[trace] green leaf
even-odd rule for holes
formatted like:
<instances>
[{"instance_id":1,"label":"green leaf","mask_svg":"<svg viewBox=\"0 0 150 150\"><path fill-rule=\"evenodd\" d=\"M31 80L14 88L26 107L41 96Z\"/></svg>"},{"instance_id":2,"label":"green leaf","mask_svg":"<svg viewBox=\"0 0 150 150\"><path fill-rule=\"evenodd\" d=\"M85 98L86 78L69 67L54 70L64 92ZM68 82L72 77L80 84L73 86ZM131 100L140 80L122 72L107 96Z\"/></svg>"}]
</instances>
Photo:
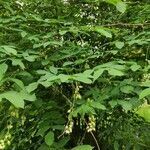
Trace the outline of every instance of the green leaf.
<instances>
[{"instance_id":1,"label":"green leaf","mask_svg":"<svg viewBox=\"0 0 150 150\"><path fill-rule=\"evenodd\" d=\"M17 55L17 51L15 50L13 46L1 46L5 51L3 52L9 55L14 54L12 55Z\"/></svg>"},{"instance_id":2,"label":"green leaf","mask_svg":"<svg viewBox=\"0 0 150 150\"><path fill-rule=\"evenodd\" d=\"M52 129L57 130L62 130L60 131L64 130L64 125L55 125L51 126Z\"/></svg>"},{"instance_id":3,"label":"green leaf","mask_svg":"<svg viewBox=\"0 0 150 150\"><path fill-rule=\"evenodd\" d=\"M34 62L36 60L37 56L36 55L32 55L24 58L26 59L26 60L30 62Z\"/></svg>"},{"instance_id":4,"label":"green leaf","mask_svg":"<svg viewBox=\"0 0 150 150\"><path fill-rule=\"evenodd\" d=\"M93 77L90 75L94 72L93 71L92 69L87 69L89 70L85 70L83 73L84 76L89 77Z\"/></svg>"},{"instance_id":5,"label":"green leaf","mask_svg":"<svg viewBox=\"0 0 150 150\"><path fill-rule=\"evenodd\" d=\"M22 38L24 38L27 34L27 32L23 31L21 33Z\"/></svg>"},{"instance_id":6,"label":"green leaf","mask_svg":"<svg viewBox=\"0 0 150 150\"><path fill-rule=\"evenodd\" d=\"M134 88L135 87L128 85L126 85L120 88L121 92L128 94L133 92Z\"/></svg>"},{"instance_id":7,"label":"green leaf","mask_svg":"<svg viewBox=\"0 0 150 150\"><path fill-rule=\"evenodd\" d=\"M99 27L95 27L95 31L96 31L101 34L107 37L112 38L112 34L104 29L104 28Z\"/></svg>"},{"instance_id":8,"label":"green leaf","mask_svg":"<svg viewBox=\"0 0 150 150\"><path fill-rule=\"evenodd\" d=\"M34 62L37 57L36 55L32 55L30 56L24 56L24 59L30 62Z\"/></svg>"},{"instance_id":9,"label":"green leaf","mask_svg":"<svg viewBox=\"0 0 150 150\"><path fill-rule=\"evenodd\" d=\"M148 88L144 89L139 95L139 98L142 99L145 97L150 95L150 88Z\"/></svg>"},{"instance_id":10,"label":"green leaf","mask_svg":"<svg viewBox=\"0 0 150 150\"><path fill-rule=\"evenodd\" d=\"M43 124L45 125L41 127L40 128L36 134L36 136L40 136L39 135L43 137L45 133L50 127L51 126L47 125Z\"/></svg>"},{"instance_id":11,"label":"green leaf","mask_svg":"<svg viewBox=\"0 0 150 150\"><path fill-rule=\"evenodd\" d=\"M120 104L125 111L133 110L132 109L132 105L129 101L119 100L118 99L118 104Z\"/></svg>"},{"instance_id":12,"label":"green leaf","mask_svg":"<svg viewBox=\"0 0 150 150\"><path fill-rule=\"evenodd\" d=\"M114 144L114 150L119 150L119 145L117 141L115 141Z\"/></svg>"},{"instance_id":13,"label":"green leaf","mask_svg":"<svg viewBox=\"0 0 150 150\"><path fill-rule=\"evenodd\" d=\"M25 68L24 63L23 65L22 60L18 59L11 59L12 61L12 65L14 66L18 66L16 65L20 66L20 68L24 70Z\"/></svg>"},{"instance_id":14,"label":"green leaf","mask_svg":"<svg viewBox=\"0 0 150 150\"><path fill-rule=\"evenodd\" d=\"M53 82L47 81L39 81L39 85L40 84L47 88L53 85Z\"/></svg>"},{"instance_id":15,"label":"green leaf","mask_svg":"<svg viewBox=\"0 0 150 150\"><path fill-rule=\"evenodd\" d=\"M97 79L103 74L104 70L105 69L100 69L102 68L95 70L93 76L93 80L95 81Z\"/></svg>"},{"instance_id":16,"label":"green leaf","mask_svg":"<svg viewBox=\"0 0 150 150\"><path fill-rule=\"evenodd\" d=\"M77 107L77 109L76 110L72 112L72 115L75 117L77 117L78 114L80 114L82 118L83 117L85 117L83 116L87 113L88 114L95 114L95 110L90 106L86 104L82 104L81 106Z\"/></svg>"},{"instance_id":17,"label":"green leaf","mask_svg":"<svg viewBox=\"0 0 150 150\"><path fill-rule=\"evenodd\" d=\"M109 103L112 108L113 108L118 105L117 101L115 100L111 100Z\"/></svg>"},{"instance_id":18,"label":"green leaf","mask_svg":"<svg viewBox=\"0 0 150 150\"><path fill-rule=\"evenodd\" d=\"M55 144L55 148L57 149L61 149L59 148L63 149L64 146L69 142L70 138L68 137L63 137L62 139Z\"/></svg>"},{"instance_id":19,"label":"green leaf","mask_svg":"<svg viewBox=\"0 0 150 150\"><path fill-rule=\"evenodd\" d=\"M32 83L27 86L26 87L27 92L30 93L36 89L37 89L38 85L38 83L36 82L34 82Z\"/></svg>"},{"instance_id":20,"label":"green leaf","mask_svg":"<svg viewBox=\"0 0 150 150\"><path fill-rule=\"evenodd\" d=\"M55 75L48 75L48 74L44 76L43 78L43 80L45 76L45 79L47 79L47 81L52 81L53 82L57 80L59 80L59 76Z\"/></svg>"},{"instance_id":21,"label":"green leaf","mask_svg":"<svg viewBox=\"0 0 150 150\"><path fill-rule=\"evenodd\" d=\"M115 41L115 46L119 49L123 48L124 46L124 42L117 41L116 43Z\"/></svg>"},{"instance_id":22,"label":"green leaf","mask_svg":"<svg viewBox=\"0 0 150 150\"><path fill-rule=\"evenodd\" d=\"M33 101L36 99L35 95L31 95L26 92L27 91L22 90L21 92L12 91L8 91L0 94L0 101L3 99L7 99L8 100L16 107L20 108L24 108L24 100Z\"/></svg>"},{"instance_id":23,"label":"green leaf","mask_svg":"<svg viewBox=\"0 0 150 150\"><path fill-rule=\"evenodd\" d=\"M4 64L0 64L0 82L2 80L8 68L7 64L3 63Z\"/></svg>"},{"instance_id":24,"label":"green leaf","mask_svg":"<svg viewBox=\"0 0 150 150\"><path fill-rule=\"evenodd\" d=\"M73 79L78 81L81 82L88 84L91 84L92 82L92 80L82 75L75 77L73 77Z\"/></svg>"},{"instance_id":25,"label":"green leaf","mask_svg":"<svg viewBox=\"0 0 150 150\"><path fill-rule=\"evenodd\" d=\"M93 150L93 147L89 145L79 145L81 146L77 146L71 149L72 150Z\"/></svg>"},{"instance_id":26,"label":"green leaf","mask_svg":"<svg viewBox=\"0 0 150 150\"><path fill-rule=\"evenodd\" d=\"M147 80L143 82L142 81L141 86L147 87L150 87L150 80Z\"/></svg>"},{"instance_id":27,"label":"green leaf","mask_svg":"<svg viewBox=\"0 0 150 150\"><path fill-rule=\"evenodd\" d=\"M146 121L150 122L150 105L146 104L143 105L139 108L138 109L136 112L139 116L143 117Z\"/></svg>"},{"instance_id":28,"label":"green leaf","mask_svg":"<svg viewBox=\"0 0 150 150\"><path fill-rule=\"evenodd\" d=\"M109 74L115 76L123 76L125 74L121 71L113 68L109 68L108 71Z\"/></svg>"},{"instance_id":29,"label":"green leaf","mask_svg":"<svg viewBox=\"0 0 150 150\"><path fill-rule=\"evenodd\" d=\"M72 65L74 63L70 61L66 62L64 62L63 67L70 65Z\"/></svg>"},{"instance_id":30,"label":"green leaf","mask_svg":"<svg viewBox=\"0 0 150 150\"><path fill-rule=\"evenodd\" d=\"M65 34L69 31L65 30L62 30L58 32L60 33L58 34L63 35Z\"/></svg>"},{"instance_id":31,"label":"green leaf","mask_svg":"<svg viewBox=\"0 0 150 150\"><path fill-rule=\"evenodd\" d=\"M62 46L64 44L62 42L58 41L49 41L47 42L46 42L43 44L37 45L38 46L42 46L43 45L44 49L45 48L50 45L55 45ZM35 47L36 49L36 45Z\"/></svg>"},{"instance_id":32,"label":"green leaf","mask_svg":"<svg viewBox=\"0 0 150 150\"><path fill-rule=\"evenodd\" d=\"M35 101L36 99L35 93L33 94L31 94L24 90L23 90L19 92L21 93L20 94L24 100L31 101Z\"/></svg>"},{"instance_id":33,"label":"green leaf","mask_svg":"<svg viewBox=\"0 0 150 150\"><path fill-rule=\"evenodd\" d=\"M7 78L8 81L12 81L13 82L17 85L22 89L25 89L25 87L22 81L18 79L12 78Z\"/></svg>"},{"instance_id":34,"label":"green leaf","mask_svg":"<svg viewBox=\"0 0 150 150\"><path fill-rule=\"evenodd\" d=\"M123 2L118 2L116 5L117 10L122 13L124 13L126 10L126 4Z\"/></svg>"},{"instance_id":35,"label":"green leaf","mask_svg":"<svg viewBox=\"0 0 150 150\"><path fill-rule=\"evenodd\" d=\"M89 103L91 104L90 105L94 108L102 110L105 110L107 108L105 106L98 102L93 101Z\"/></svg>"},{"instance_id":36,"label":"green leaf","mask_svg":"<svg viewBox=\"0 0 150 150\"><path fill-rule=\"evenodd\" d=\"M69 80L69 76L67 75L61 74L60 73L58 77L60 78L61 82L67 82Z\"/></svg>"},{"instance_id":37,"label":"green leaf","mask_svg":"<svg viewBox=\"0 0 150 150\"><path fill-rule=\"evenodd\" d=\"M19 95L21 94L15 91L9 91L7 92L6 92L2 94L0 94L0 100L2 100L4 98L8 100L15 106L19 108L24 108L24 101L21 95Z\"/></svg>"},{"instance_id":38,"label":"green leaf","mask_svg":"<svg viewBox=\"0 0 150 150\"><path fill-rule=\"evenodd\" d=\"M45 143L49 146L51 146L53 144L54 140L54 134L51 130L50 133L49 131L45 137Z\"/></svg>"},{"instance_id":39,"label":"green leaf","mask_svg":"<svg viewBox=\"0 0 150 150\"><path fill-rule=\"evenodd\" d=\"M124 13L126 9L126 4L120 0L104 0L107 2L116 6L116 8L119 12Z\"/></svg>"},{"instance_id":40,"label":"green leaf","mask_svg":"<svg viewBox=\"0 0 150 150\"><path fill-rule=\"evenodd\" d=\"M87 78L83 77L79 76L81 77L76 77L75 80L88 84L91 84L92 82L93 81Z\"/></svg>"},{"instance_id":41,"label":"green leaf","mask_svg":"<svg viewBox=\"0 0 150 150\"><path fill-rule=\"evenodd\" d=\"M55 66L50 66L49 69L51 73L56 74L58 73L58 68L53 67Z\"/></svg>"},{"instance_id":42,"label":"green leaf","mask_svg":"<svg viewBox=\"0 0 150 150\"><path fill-rule=\"evenodd\" d=\"M132 71L136 71L140 69L142 67L139 65L135 64L130 67L130 68Z\"/></svg>"},{"instance_id":43,"label":"green leaf","mask_svg":"<svg viewBox=\"0 0 150 150\"><path fill-rule=\"evenodd\" d=\"M31 14L31 18L32 16L35 20L41 22L39 21L43 21L43 19L39 16L41 15Z\"/></svg>"}]
</instances>

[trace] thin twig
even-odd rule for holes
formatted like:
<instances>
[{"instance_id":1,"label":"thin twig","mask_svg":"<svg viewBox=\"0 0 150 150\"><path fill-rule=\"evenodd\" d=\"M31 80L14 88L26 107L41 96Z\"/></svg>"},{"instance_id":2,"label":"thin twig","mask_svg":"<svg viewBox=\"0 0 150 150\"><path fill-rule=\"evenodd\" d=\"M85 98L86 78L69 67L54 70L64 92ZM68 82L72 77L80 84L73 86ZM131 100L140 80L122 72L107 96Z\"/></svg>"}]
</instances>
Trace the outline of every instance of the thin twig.
<instances>
[{"instance_id":1,"label":"thin twig","mask_svg":"<svg viewBox=\"0 0 150 150\"><path fill-rule=\"evenodd\" d=\"M100 150L100 147L96 138L92 131L90 131L90 133L92 136L96 144L98 150ZM88 125L86 121L84 120L86 125Z\"/></svg>"},{"instance_id":2,"label":"thin twig","mask_svg":"<svg viewBox=\"0 0 150 150\"><path fill-rule=\"evenodd\" d=\"M100 150L100 147L96 138L92 131L90 131L90 133L92 136L97 146L98 150Z\"/></svg>"},{"instance_id":3,"label":"thin twig","mask_svg":"<svg viewBox=\"0 0 150 150\"><path fill-rule=\"evenodd\" d=\"M65 133L65 130L61 133L63 134L61 134L56 138L60 139Z\"/></svg>"},{"instance_id":4,"label":"thin twig","mask_svg":"<svg viewBox=\"0 0 150 150\"><path fill-rule=\"evenodd\" d=\"M57 138L59 139L66 133L66 129L64 129L64 130ZM68 119L66 126L68 126L69 122L69 121Z\"/></svg>"},{"instance_id":5,"label":"thin twig","mask_svg":"<svg viewBox=\"0 0 150 150\"><path fill-rule=\"evenodd\" d=\"M79 143L80 146L82 144L86 134L86 131L85 131Z\"/></svg>"},{"instance_id":6,"label":"thin twig","mask_svg":"<svg viewBox=\"0 0 150 150\"><path fill-rule=\"evenodd\" d=\"M67 96L65 95L57 89L55 89L57 92L61 94L63 98L65 98L70 105L72 105L72 103L69 98L65 97Z\"/></svg>"},{"instance_id":7,"label":"thin twig","mask_svg":"<svg viewBox=\"0 0 150 150\"><path fill-rule=\"evenodd\" d=\"M72 105L72 102L69 100L71 99L69 99L62 93L61 92L62 95L68 102L69 103Z\"/></svg>"}]
</instances>

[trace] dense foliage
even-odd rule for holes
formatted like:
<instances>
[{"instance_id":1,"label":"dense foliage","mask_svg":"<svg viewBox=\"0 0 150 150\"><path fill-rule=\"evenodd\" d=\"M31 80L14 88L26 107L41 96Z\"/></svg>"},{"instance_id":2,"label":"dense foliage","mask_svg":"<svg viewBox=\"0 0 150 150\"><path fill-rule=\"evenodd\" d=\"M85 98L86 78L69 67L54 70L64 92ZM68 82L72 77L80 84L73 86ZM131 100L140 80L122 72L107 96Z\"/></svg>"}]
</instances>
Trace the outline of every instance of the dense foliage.
<instances>
[{"instance_id":1,"label":"dense foliage","mask_svg":"<svg viewBox=\"0 0 150 150\"><path fill-rule=\"evenodd\" d=\"M80 150L90 150L95 149L100 150L146 150L150 149L150 81L150 45L149 47L150 39L150 4L148 0L132 0L123 2L120 0L17 0L1 0L0 3L0 103L0 149L13 150L61 150L65 149Z\"/></svg>"}]
</instances>

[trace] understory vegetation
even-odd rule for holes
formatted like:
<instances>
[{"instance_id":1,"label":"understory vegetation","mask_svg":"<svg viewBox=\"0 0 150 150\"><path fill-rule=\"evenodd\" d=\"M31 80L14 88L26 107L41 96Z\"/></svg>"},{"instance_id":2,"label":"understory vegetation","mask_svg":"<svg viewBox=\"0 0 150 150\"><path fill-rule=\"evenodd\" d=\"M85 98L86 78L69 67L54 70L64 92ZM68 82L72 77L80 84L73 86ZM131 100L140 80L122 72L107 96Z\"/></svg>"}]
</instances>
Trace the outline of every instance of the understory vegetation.
<instances>
[{"instance_id":1,"label":"understory vegetation","mask_svg":"<svg viewBox=\"0 0 150 150\"><path fill-rule=\"evenodd\" d=\"M0 0L0 150L104 150L146 150L150 149L150 0L42 0Z\"/></svg>"}]
</instances>

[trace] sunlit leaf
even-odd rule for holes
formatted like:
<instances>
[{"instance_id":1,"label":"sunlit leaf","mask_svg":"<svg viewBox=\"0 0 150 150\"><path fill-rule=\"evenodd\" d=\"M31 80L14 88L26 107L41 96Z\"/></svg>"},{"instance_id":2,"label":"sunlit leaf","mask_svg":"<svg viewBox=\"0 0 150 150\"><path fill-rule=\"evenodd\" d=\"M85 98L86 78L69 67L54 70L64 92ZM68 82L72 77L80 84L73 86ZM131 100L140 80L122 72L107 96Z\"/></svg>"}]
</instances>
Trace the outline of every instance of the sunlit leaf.
<instances>
[{"instance_id":1,"label":"sunlit leaf","mask_svg":"<svg viewBox=\"0 0 150 150\"><path fill-rule=\"evenodd\" d=\"M140 100L141 99L145 97L150 95L150 88L148 88L144 89L139 95Z\"/></svg>"},{"instance_id":2,"label":"sunlit leaf","mask_svg":"<svg viewBox=\"0 0 150 150\"><path fill-rule=\"evenodd\" d=\"M83 75L79 75L81 76L74 77L74 80L88 84L92 83L92 80L88 78Z\"/></svg>"},{"instance_id":3,"label":"sunlit leaf","mask_svg":"<svg viewBox=\"0 0 150 150\"><path fill-rule=\"evenodd\" d=\"M24 108L24 99L21 94L15 91L10 91L0 94L0 100L4 99L4 98L8 100L15 106L19 108Z\"/></svg>"},{"instance_id":4,"label":"sunlit leaf","mask_svg":"<svg viewBox=\"0 0 150 150\"><path fill-rule=\"evenodd\" d=\"M23 60L17 59L11 59L12 61L12 65L14 66L18 66L16 65L20 66L21 69L25 69L25 67L22 61Z\"/></svg>"},{"instance_id":5,"label":"sunlit leaf","mask_svg":"<svg viewBox=\"0 0 150 150\"><path fill-rule=\"evenodd\" d=\"M140 69L142 67L139 65L135 64L130 67L132 71L136 71Z\"/></svg>"},{"instance_id":6,"label":"sunlit leaf","mask_svg":"<svg viewBox=\"0 0 150 150\"><path fill-rule=\"evenodd\" d=\"M98 69L94 71L93 77L94 81L100 77L103 73L104 69Z\"/></svg>"},{"instance_id":7,"label":"sunlit leaf","mask_svg":"<svg viewBox=\"0 0 150 150\"><path fill-rule=\"evenodd\" d=\"M72 150L93 150L93 147L89 145L79 145L81 146L77 146L71 149Z\"/></svg>"},{"instance_id":8,"label":"sunlit leaf","mask_svg":"<svg viewBox=\"0 0 150 150\"><path fill-rule=\"evenodd\" d=\"M135 87L128 85L126 85L120 88L121 92L128 94L133 92L134 88Z\"/></svg>"},{"instance_id":9,"label":"sunlit leaf","mask_svg":"<svg viewBox=\"0 0 150 150\"><path fill-rule=\"evenodd\" d=\"M115 41L115 45L118 49L122 49L124 46L124 42L117 41L116 43Z\"/></svg>"},{"instance_id":10,"label":"sunlit leaf","mask_svg":"<svg viewBox=\"0 0 150 150\"><path fill-rule=\"evenodd\" d=\"M104 28L99 27L95 27L95 31L96 31L101 34L107 37L112 38L112 34L104 29Z\"/></svg>"},{"instance_id":11,"label":"sunlit leaf","mask_svg":"<svg viewBox=\"0 0 150 150\"><path fill-rule=\"evenodd\" d=\"M121 71L116 69L110 68L109 70L108 68L108 72L110 75L117 76L123 76L125 74Z\"/></svg>"},{"instance_id":12,"label":"sunlit leaf","mask_svg":"<svg viewBox=\"0 0 150 150\"><path fill-rule=\"evenodd\" d=\"M15 50L13 46L9 46L5 45L6 46L0 46L4 49L3 52L9 55L17 55L17 53L16 48Z\"/></svg>"},{"instance_id":13,"label":"sunlit leaf","mask_svg":"<svg viewBox=\"0 0 150 150\"><path fill-rule=\"evenodd\" d=\"M122 13L124 13L126 10L126 4L123 2L118 2L116 5L117 10L121 12Z\"/></svg>"},{"instance_id":14,"label":"sunlit leaf","mask_svg":"<svg viewBox=\"0 0 150 150\"><path fill-rule=\"evenodd\" d=\"M38 87L38 83L36 82L34 82L32 83L27 86L26 87L27 92L31 93L33 91Z\"/></svg>"},{"instance_id":15,"label":"sunlit leaf","mask_svg":"<svg viewBox=\"0 0 150 150\"><path fill-rule=\"evenodd\" d=\"M20 80L15 78L8 78L5 80L10 81L14 82L17 86L18 85L21 89L25 89L24 83Z\"/></svg>"}]
</instances>

